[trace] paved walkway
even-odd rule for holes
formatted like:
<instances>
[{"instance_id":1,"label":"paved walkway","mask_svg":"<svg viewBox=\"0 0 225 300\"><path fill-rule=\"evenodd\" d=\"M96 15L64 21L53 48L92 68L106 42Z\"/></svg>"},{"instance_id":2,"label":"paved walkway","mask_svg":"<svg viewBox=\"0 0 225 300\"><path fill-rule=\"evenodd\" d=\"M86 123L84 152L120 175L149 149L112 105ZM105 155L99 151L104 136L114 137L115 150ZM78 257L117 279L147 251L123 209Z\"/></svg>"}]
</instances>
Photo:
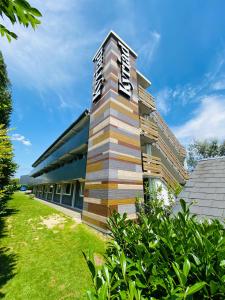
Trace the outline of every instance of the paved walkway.
<instances>
[{"instance_id":1,"label":"paved walkway","mask_svg":"<svg viewBox=\"0 0 225 300\"><path fill-rule=\"evenodd\" d=\"M63 206L55 204L55 203L44 201L46 200L42 200L38 198L33 198L37 201L41 203L49 206L57 210L74 219L77 223L81 223L81 213L78 212L71 209L69 209Z\"/></svg>"}]
</instances>

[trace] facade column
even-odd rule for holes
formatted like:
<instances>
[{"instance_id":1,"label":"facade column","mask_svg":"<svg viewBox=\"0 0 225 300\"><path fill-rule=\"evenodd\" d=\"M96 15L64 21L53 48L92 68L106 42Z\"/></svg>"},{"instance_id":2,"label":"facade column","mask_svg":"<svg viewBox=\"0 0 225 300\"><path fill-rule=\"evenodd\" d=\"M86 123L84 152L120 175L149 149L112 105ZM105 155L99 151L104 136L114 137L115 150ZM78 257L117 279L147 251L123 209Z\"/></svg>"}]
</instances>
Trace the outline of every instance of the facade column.
<instances>
[{"instance_id":1,"label":"facade column","mask_svg":"<svg viewBox=\"0 0 225 300\"><path fill-rule=\"evenodd\" d=\"M74 208L75 203L76 191L76 182L77 184L76 180L73 184L73 189L72 202L72 207Z\"/></svg>"},{"instance_id":2,"label":"facade column","mask_svg":"<svg viewBox=\"0 0 225 300\"><path fill-rule=\"evenodd\" d=\"M65 185L61 184L60 197L60 204L62 204L63 190L64 186Z\"/></svg>"},{"instance_id":3,"label":"facade column","mask_svg":"<svg viewBox=\"0 0 225 300\"><path fill-rule=\"evenodd\" d=\"M54 193L56 186L54 184L52 190L52 195L51 202L53 202L54 198Z\"/></svg>"},{"instance_id":4,"label":"facade column","mask_svg":"<svg viewBox=\"0 0 225 300\"><path fill-rule=\"evenodd\" d=\"M137 77L135 64L136 56L135 52L128 47L117 35L111 32L106 39L102 46L98 51L93 61L95 65L93 97L90 119L88 150L86 173L85 192L83 213L82 217L83 221L107 233L107 219L114 210L122 214L126 212L129 218L136 219L136 207L135 203L137 197L143 197L143 181L140 138L138 101L137 88Z\"/></svg>"}]
</instances>

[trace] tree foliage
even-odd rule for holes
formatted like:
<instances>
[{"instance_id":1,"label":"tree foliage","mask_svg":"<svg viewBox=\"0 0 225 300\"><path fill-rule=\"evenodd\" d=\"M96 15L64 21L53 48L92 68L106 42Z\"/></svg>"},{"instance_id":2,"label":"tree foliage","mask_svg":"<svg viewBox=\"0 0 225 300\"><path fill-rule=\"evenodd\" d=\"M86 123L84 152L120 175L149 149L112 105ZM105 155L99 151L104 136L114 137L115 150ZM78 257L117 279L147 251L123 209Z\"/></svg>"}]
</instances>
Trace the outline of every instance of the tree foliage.
<instances>
[{"instance_id":1,"label":"tree foliage","mask_svg":"<svg viewBox=\"0 0 225 300\"><path fill-rule=\"evenodd\" d=\"M2 125L3 123L5 127L8 128L10 124L10 117L12 110L11 90L10 82L8 78L7 73L6 66L3 59L2 53L0 51L0 122Z\"/></svg>"},{"instance_id":2,"label":"tree foliage","mask_svg":"<svg viewBox=\"0 0 225 300\"><path fill-rule=\"evenodd\" d=\"M11 142L8 136L8 130L10 123L10 117L12 110L12 103L10 85L9 79L8 79L6 67L1 53L0 54L0 124L0 181L0 197L3 197L11 178L14 174L17 165L13 161L13 151Z\"/></svg>"},{"instance_id":3,"label":"tree foliage","mask_svg":"<svg viewBox=\"0 0 225 300\"><path fill-rule=\"evenodd\" d=\"M196 166L199 159L217 157L224 156L225 154L225 139L224 141L220 143L217 139L211 139L213 140L196 141L193 143L189 145L188 150L187 163L190 169L192 169Z\"/></svg>"},{"instance_id":4,"label":"tree foliage","mask_svg":"<svg viewBox=\"0 0 225 300\"><path fill-rule=\"evenodd\" d=\"M8 133L3 124L0 124L0 202L2 201L1 200L4 196L6 191L5 188L7 184L8 186L10 179L10 177L14 174L15 170L15 165L12 161L13 157L13 152L12 145L9 138ZM1 210L1 202L0 204L0 212Z\"/></svg>"},{"instance_id":5,"label":"tree foliage","mask_svg":"<svg viewBox=\"0 0 225 300\"><path fill-rule=\"evenodd\" d=\"M18 23L26 27L31 26L34 30L40 23L40 17L42 16L40 12L35 8L30 5L28 1L24 0L1 0L0 3L0 14L2 18L8 18L12 24ZM13 32L6 28L4 25L0 24L0 34L7 37L8 41L11 41L12 38L16 39L17 35Z\"/></svg>"},{"instance_id":6,"label":"tree foliage","mask_svg":"<svg viewBox=\"0 0 225 300\"><path fill-rule=\"evenodd\" d=\"M177 215L172 217L159 206L151 207L150 213L143 212L136 223L127 219L126 214L122 216L116 212L109 220L109 226L111 231L112 239L109 244L105 257L105 262L102 266L98 267L94 264L91 256L85 256L92 275L95 290L87 292L89 300L118 299L140 300L149 299L153 300L160 299L176 300L187 299L213 299L220 300L224 299L225 289L225 229L223 224L217 220L199 222L196 217L191 215L189 208L183 200L181 200L182 211Z\"/></svg>"}]
</instances>

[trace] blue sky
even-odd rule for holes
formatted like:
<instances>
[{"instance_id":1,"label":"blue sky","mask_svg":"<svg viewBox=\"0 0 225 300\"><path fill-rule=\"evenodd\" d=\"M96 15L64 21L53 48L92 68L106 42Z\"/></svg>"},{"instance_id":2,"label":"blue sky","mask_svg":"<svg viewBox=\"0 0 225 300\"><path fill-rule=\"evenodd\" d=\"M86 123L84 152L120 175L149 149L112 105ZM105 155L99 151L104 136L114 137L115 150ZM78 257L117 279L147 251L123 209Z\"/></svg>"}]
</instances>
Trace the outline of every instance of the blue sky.
<instances>
[{"instance_id":1,"label":"blue sky","mask_svg":"<svg viewBox=\"0 0 225 300\"><path fill-rule=\"evenodd\" d=\"M3 53L12 85L14 109L11 125L14 129L13 134L16 161L20 166L16 176L28 173L31 169L31 165L35 160L73 120L77 118L85 108L89 107L91 102L91 90L93 70L92 57L106 35L112 29L126 41L128 45L138 53L139 57L137 63L138 69L151 80L152 85L149 91L155 96L158 109L181 142L186 145L194 139L200 139L214 137L221 139L225 138L225 1L196 0L158 0L140 1L116 0L112 1L38 0L30 2L39 9L43 15L41 26L35 31L17 26L13 28L20 38L8 44L7 40L0 38L0 48Z\"/></svg>"}]
</instances>

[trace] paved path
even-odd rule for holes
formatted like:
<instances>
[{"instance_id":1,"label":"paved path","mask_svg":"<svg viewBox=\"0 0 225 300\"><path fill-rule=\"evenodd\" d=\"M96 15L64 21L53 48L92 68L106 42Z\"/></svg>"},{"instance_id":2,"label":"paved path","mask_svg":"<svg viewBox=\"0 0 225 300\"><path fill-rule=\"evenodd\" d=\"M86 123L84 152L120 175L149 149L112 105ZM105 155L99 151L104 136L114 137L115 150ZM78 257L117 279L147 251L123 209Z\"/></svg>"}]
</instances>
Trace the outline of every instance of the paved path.
<instances>
[{"instance_id":1,"label":"paved path","mask_svg":"<svg viewBox=\"0 0 225 300\"><path fill-rule=\"evenodd\" d=\"M78 212L67 208L63 206L59 205L49 202L36 198L33 198L37 201L41 203L49 206L63 213L68 216L69 216L75 220L76 222L81 223L81 213Z\"/></svg>"}]
</instances>

